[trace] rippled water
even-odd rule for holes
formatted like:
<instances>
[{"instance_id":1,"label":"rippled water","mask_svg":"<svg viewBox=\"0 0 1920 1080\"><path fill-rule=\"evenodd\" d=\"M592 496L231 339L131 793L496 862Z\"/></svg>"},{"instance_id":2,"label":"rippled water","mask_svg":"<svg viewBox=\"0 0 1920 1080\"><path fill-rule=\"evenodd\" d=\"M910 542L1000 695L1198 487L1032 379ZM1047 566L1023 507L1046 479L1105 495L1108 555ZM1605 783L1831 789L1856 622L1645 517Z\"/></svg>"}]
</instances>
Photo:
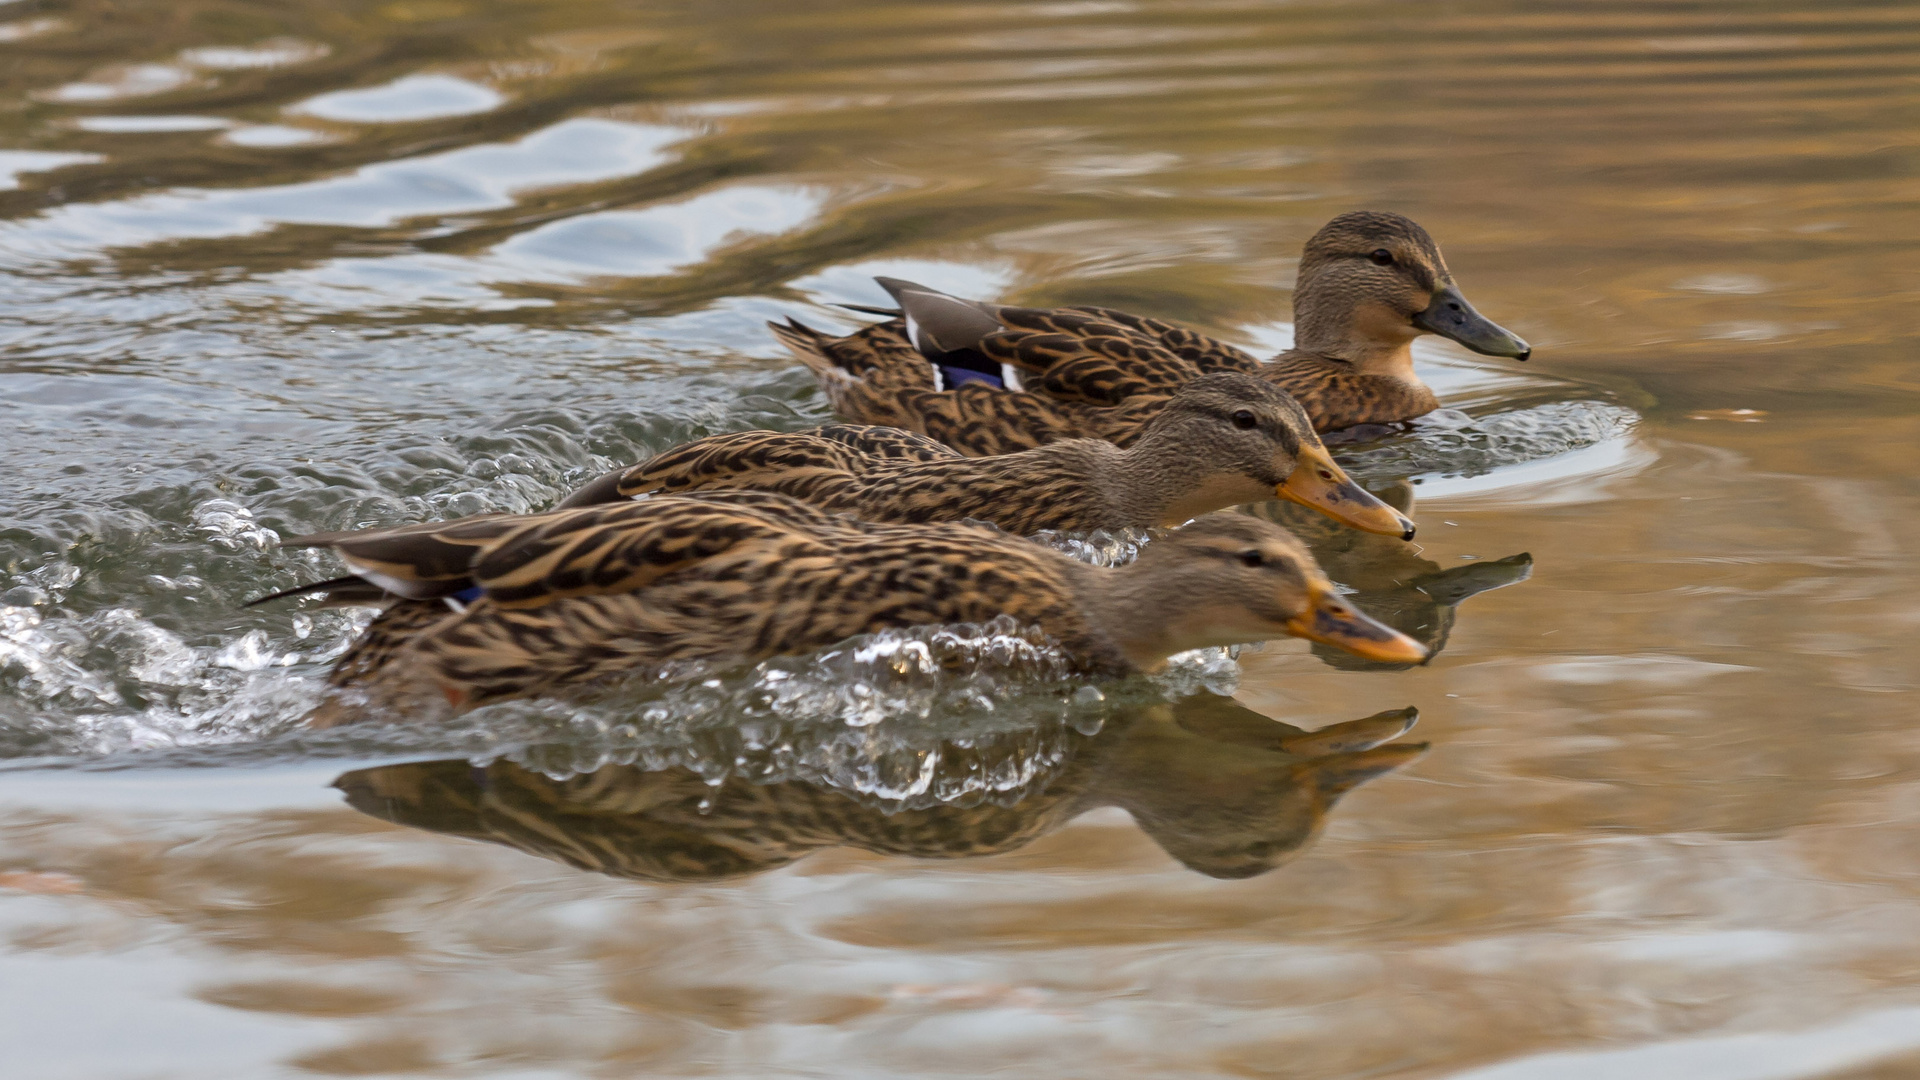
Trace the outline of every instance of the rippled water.
<instances>
[{"instance_id":1,"label":"rippled water","mask_svg":"<svg viewBox=\"0 0 1920 1080\"><path fill-rule=\"evenodd\" d=\"M401 2L333 5L15 0L0 4L0 768L0 1035L23 1077L774 1075L1869 1077L1920 1073L1920 765L1913 738L1920 597L1914 289L1920 12L1907 3L1194 2L691 4ZM1359 602L1445 650L1430 667L1396 673L1294 644L1185 658L1166 678L1098 687L1050 679L1049 658L996 631L886 636L812 657L625 687L607 702L488 709L450 725L303 733L297 723L355 617L238 605L323 572L323 556L275 549L279 534L549 505L580 478L706 432L820 423L825 404L760 324L775 317L851 328L881 272L984 298L1122 306L1280 349L1299 244L1330 215L1359 206L1406 211L1433 230L1467 296L1538 349L1525 366L1423 344L1419 363L1447 406L1406 432L1337 447L1353 471L1418 515L1416 546L1296 522ZM1078 545L1083 558L1125 557L1123 536Z\"/></svg>"}]
</instances>

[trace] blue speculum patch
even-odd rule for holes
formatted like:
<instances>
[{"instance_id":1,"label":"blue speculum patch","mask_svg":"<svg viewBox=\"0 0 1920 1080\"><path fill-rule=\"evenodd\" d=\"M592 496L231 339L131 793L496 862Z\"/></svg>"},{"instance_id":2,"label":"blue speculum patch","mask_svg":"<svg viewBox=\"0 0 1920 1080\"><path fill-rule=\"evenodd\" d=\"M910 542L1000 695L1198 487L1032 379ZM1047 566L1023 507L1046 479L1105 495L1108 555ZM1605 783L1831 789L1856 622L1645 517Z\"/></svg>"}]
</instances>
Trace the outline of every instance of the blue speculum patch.
<instances>
[{"instance_id":1,"label":"blue speculum patch","mask_svg":"<svg viewBox=\"0 0 1920 1080\"><path fill-rule=\"evenodd\" d=\"M951 390L969 382L978 382L997 389L1005 389L1002 377L966 368L943 365L938 367L942 374L945 386Z\"/></svg>"}]
</instances>

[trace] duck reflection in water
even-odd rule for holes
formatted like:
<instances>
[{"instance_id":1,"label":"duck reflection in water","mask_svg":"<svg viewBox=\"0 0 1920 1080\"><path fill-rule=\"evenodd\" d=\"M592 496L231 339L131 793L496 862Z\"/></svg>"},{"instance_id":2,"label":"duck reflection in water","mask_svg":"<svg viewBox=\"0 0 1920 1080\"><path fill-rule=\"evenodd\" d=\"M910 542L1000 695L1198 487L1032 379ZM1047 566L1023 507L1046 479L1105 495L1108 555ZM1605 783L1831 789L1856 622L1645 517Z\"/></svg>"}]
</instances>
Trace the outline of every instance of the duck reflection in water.
<instances>
[{"instance_id":1,"label":"duck reflection in water","mask_svg":"<svg viewBox=\"0 0 1920 1080\"><path fill-rule=\"evenodd\" d=\"M1286 503L1270 502L1249 505L1250 513L1283 525L1308 546L1317 561L1333 580L1359 591L1346 597L1366 614L1428 647L1430 659L1444 649L1455 619L1457 605L1475 595L1523 582L1531 576L1534 561L1528 552L1446 568L1420 555L1418 545L1387 537L1368 535L1349 529L1325 527L1325 519ZM1410 669L1411 664L1367 660L1315 644L1313 654L1332 667L1355 671L1390 671ZM1409 482L1398 481L1373 491L1382 501L1402 513L1411 516L1414 488Z\"/></svg>"},{"instance_id":2,"label":"duck reflection in water","mask_svg":"<svg viewBox=\"0 0 1920 1080\"><path fill-rule=\"evenodd\" d=\"M1002 740L997 756L1044 753L1043 775L1010 805L987 804L976 787L971 799L901 810L816 779L760 782L733 775L715 787L690 768L616 765L561 780L502 760L481 768L461 759L413 763L351 771L335 781L354 809L398 824L500 844L602 874L658 882L709 881L743 876L784 866L820 849L849 845L880 854L918 858L974 858L1018 849L1095 807L1120 806L1161 848L1191 869L1216 878L1249 878L1289 862L1318 835L1326 815L1345 792L1421 757L1426 743L1393 743L1418 717L1410 706L1310 732L1269 719L1226 697L1204 694L1120 712L1092 737L1061 727L1062 740L1035 739L1029 730ZM973 738L967 747L941 745L943 768L975 771L994 755L993 740Z\"/></svg>"}]
</instances>

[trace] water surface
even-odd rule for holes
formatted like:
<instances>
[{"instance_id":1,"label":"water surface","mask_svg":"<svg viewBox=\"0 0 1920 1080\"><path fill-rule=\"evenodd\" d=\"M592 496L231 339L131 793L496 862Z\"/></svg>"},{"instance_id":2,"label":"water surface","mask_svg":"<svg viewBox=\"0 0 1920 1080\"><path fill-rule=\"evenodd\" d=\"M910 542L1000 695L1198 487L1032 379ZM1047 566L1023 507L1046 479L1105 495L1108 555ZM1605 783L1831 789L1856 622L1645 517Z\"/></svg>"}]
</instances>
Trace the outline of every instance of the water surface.
<instances>
[{"instance_id":1,"label":"water surface","mask_svg":"<svg viewBox=\"0 0 1920 1080\"><path fill-rule=\"evenodd\" d=\"M1605 1077L1871 1077L1920 1072L1920 744L1915 743L1920 363L1913 329L1920 12L1904 3L1157 2L979 3L185 3L18 0L0 6L0 819L0 1031L12 1068L31 1077L438 1075ZM761 326L776 317L851 328L878 272L1021 303L1110 303L1279 349L1299 245L1332 214L1364 206L1407 212L1433 230L1467 296L1538 349L1526 366L1423 345L1420 361L1448 407L1404 436L1340 448L1352 468L1418 514L1418 545L1319 534L1322 559L1368 605L1445 648L1429 668L1377 671L1294 644L1189 659L1163 680L1083 689L997 639L886 641L662 691L631 711L524 706L445 726L304 734L297 723L352 617L238 605L326 570L322 556L273 549L279 534L547 506L582 477L707 432L820 423L825 404ZM945 648L999 662L955 681L921 660Z\"/></svg>"}]
</instances>

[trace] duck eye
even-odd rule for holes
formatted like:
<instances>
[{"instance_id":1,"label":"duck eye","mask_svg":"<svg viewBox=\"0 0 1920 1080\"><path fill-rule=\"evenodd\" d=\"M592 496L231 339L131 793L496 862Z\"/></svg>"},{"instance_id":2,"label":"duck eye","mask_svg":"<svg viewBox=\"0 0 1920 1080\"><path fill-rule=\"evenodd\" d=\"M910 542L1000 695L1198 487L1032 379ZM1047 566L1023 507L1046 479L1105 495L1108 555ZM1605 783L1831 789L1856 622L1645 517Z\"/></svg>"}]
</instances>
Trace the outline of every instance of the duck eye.
<instances>
[{"instance_id":1,"label":"duck eye","mask_svg":"<svg viewBox=\"0 0 1920 1080\"><path fill-rule=\"evenodd\" d=\"M1244 430L1250 430L1258 427L1258 418L1249 410L1239 410L1232 414L1231 420L1235 427Z\"/></svg>"},{"instance_id":2,"label":"duck eye","mask_svg":"<svg viewBox=\"0 0 1920 1080\"><path fill-rule=\"evenodd\" d=\"M1383 248L1374 250L1369 257L1374 264L1380 266L1388 266L1393 264L1395 260L1391 251Z\"/></svg>"},{"instance_id":3,"label":"duck eye","mask_svg":"<svg viewBox=\"0 0 1920 1080\"><path fill-rule=\"evenodd\" d=\"M1240 560L1243 564L1249 567L1259 567L1265 565L1265 559L1262 551L1251 549L1241 553Z\"/></svg>"}]
</instances>

